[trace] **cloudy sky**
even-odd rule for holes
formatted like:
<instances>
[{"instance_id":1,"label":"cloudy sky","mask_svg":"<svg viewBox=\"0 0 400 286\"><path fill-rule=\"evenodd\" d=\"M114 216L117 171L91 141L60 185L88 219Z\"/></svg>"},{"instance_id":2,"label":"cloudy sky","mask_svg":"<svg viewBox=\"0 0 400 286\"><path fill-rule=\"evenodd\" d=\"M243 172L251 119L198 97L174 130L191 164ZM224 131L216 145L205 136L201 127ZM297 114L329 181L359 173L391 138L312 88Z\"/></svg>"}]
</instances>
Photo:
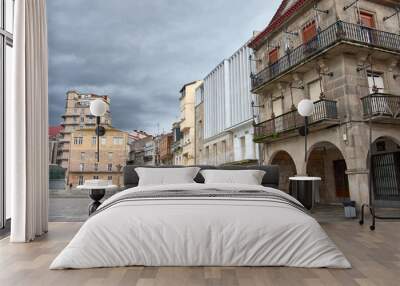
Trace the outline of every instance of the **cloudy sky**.
<instances>
[{"instance_id":1,"label":"cloudy sky","mask_svg":"<svg viewBox=\"0 0 400 286\"><path fill-rule=\"evenodd\" d=\"M72 89L84 92L111 95L111 109L114 127L126 130L140 129L155 133L159 124L161 131L170 129L171 123L178 118L178 92L182 85L197 79L202 79L223 59L228 57L251 37L253 31L263 29L279 5L280 0L152 0L98 0L94 1L80 0L48 0L49 58L49 86L50 124L54 125L60 123L65 104L65 92Z\"/></svg>"}]
</instances>

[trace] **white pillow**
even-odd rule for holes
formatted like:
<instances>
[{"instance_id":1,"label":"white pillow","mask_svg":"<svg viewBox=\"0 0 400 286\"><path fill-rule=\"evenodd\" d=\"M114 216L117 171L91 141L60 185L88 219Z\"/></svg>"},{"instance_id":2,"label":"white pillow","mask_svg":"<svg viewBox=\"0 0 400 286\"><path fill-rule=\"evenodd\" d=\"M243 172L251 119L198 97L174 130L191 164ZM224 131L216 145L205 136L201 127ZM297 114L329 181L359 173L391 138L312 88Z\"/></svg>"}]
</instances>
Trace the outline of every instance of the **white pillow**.
<instances>
[{"instance_id":1,"label":"white pillow","mask_svg":"<svg viewBox=\"0 0 400 286\"><path fill-rule=\"evenodd\" d=\"M257 185L261 185L263 178L265 174L265 171L259 170L202 170L201 173L205 180L205 184L218 183L229 183L238 184Z\"/></svg>"},{"instance_id":2,"label":"white pillow","mask_svg":"<svg viewBox=\"0 0 400 286\"><path fill-rule=\"evenodd\" d=\"M147 168L139 167L134 169L138 175L139 179L138 186L163 185L173 184L177 184L194 183L194 179L201 168L196 167L178 168Z\"/></svg>"}]
</instances>

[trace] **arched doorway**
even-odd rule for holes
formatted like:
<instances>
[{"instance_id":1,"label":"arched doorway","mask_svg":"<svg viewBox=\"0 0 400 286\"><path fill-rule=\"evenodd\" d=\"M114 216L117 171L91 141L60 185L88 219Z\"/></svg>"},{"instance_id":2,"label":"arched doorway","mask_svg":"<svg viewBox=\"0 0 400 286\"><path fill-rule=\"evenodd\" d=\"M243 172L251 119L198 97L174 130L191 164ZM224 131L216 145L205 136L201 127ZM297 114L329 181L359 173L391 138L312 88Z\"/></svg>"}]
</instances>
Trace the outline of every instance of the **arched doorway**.
<instances>
[{"instance_id":1,"label":"arched doorway","mask_svg":"<svg viewBox=\"0 0 400 286\"><path fill-rule=\"evenodd\" d=\"M339 203L349 199L350 196L348 178L346 173L347 167L344 157L339 149L334 144L327 142L321 142L314 145L310 150L307 162L307 174L310 176L321 177L320 190L316 197L317 202L324 204Z\"/></svg>"},{"instance_id":2,"label":"arched doorway","mask_svg":"<svg viewBox=\"0 0 400 286\"><path fill-rule=\"evenodd\" d=\"M374 191L374 197L375 201L381 201L381 205L390 205L392 204L387 202L400 202L400 144L390 137L384 136L385 137L380 137L375 140L372 145L372 187ZM370 166L369 161L367 161L367 165Z\"/></svg>"},{"instance_id":3,"label":"arched doorway","mask_svg":"<svg viewBox=\"0 0 400 286\"><path fill-rule=\"evenodd\" d=\"M296 167L294 161L290 155L290 154L285 151L278 151L272 158L270 164L273 165L279 165L280 173L280 182L279 189L283 191L288 193L289 191L289 177L295 176L297 174Z\"/></svg>"}]
</instances>

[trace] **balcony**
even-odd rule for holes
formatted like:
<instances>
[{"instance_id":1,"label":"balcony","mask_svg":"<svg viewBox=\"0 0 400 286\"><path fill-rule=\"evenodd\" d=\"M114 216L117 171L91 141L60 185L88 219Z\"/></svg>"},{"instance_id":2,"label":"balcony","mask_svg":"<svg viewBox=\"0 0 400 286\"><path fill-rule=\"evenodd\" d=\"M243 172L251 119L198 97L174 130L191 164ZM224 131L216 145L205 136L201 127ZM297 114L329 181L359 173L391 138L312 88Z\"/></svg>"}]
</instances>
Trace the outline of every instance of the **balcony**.
<instances>
[{"instance_id":1,"label":"balcony","mask_svg":"<svg viewBox=\"0 0 400 286\"><path fill-rule=\"evenodd\" d=\"M364 119L369 120L370 118L373 122L382 123L389 123L400 124L400 96L389 94L375 93L361 98L363 110Z\"/></svg>"},{"instance_id":2,"label":"balcony","mask_svg":"<svg viewBox=\"0 0 400 286\"><path fill-rule=\"evenodd\" d=\"M271 142L286 138L287 138L299 135L297 129L304 126L304 118L298 114L297 110L293 110L271 119L260 123L254 126L254 142L258 143L267 142ZM309 122L309 130L310 132L339 124L336 101L324 99L314 102L314 114L308 118Z\"/></svg>"},{"instance_id":3,"label":"balcony","mask_svg":"<svg viewBox=\"0 0 400 286\"><path fill-rule=\"evenodd\" d=\"M288 72L292 69L307 62L320 55L337 45L342 43L345 44L359 45L400 54L400 35L365 27L360 25L348 23L342 21L338 21L326 29L320 32L311 40L288 52L275 63L268 66L257 74L252 76L252 92L257 93L258 90L271 81Z\"/></svg>"}]
</instances>

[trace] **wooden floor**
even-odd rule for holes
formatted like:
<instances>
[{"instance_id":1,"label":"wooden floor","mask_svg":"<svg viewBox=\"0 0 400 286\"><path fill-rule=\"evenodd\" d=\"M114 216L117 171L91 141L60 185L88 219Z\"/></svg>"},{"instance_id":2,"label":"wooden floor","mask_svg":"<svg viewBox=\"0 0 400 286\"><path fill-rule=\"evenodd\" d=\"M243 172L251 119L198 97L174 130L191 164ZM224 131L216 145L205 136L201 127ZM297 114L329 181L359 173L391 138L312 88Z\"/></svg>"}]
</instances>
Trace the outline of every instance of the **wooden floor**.
<instances>
[{"instance_id":1,"label":"wooden floor","mask_svg":"<svg viewBox=\"0 0 400 286\"><path fill-rule=\"evenodd\" d=\"M379 222L375 232L369 231L368 226L359 226L356 220L347 222L324 223L323 227L344 253L353 265L353 269L347 270L321 269L305 269L278 267L221 267L182 267L176 268L152 267L148 268L138 267L103 269L52 271L48 270L48 266L81 226L81 223L51 223L48 235L30 244L10 244L7 238L0 241L0 286L35 285L52 285L57 286L66 285L70 286L81 285L128 285L145 286L164 285L169 286L192 285L220 285L233 286L237 285L250 286L275 285L400 285L400 222Z\"/></svg>"}]
</instances>

